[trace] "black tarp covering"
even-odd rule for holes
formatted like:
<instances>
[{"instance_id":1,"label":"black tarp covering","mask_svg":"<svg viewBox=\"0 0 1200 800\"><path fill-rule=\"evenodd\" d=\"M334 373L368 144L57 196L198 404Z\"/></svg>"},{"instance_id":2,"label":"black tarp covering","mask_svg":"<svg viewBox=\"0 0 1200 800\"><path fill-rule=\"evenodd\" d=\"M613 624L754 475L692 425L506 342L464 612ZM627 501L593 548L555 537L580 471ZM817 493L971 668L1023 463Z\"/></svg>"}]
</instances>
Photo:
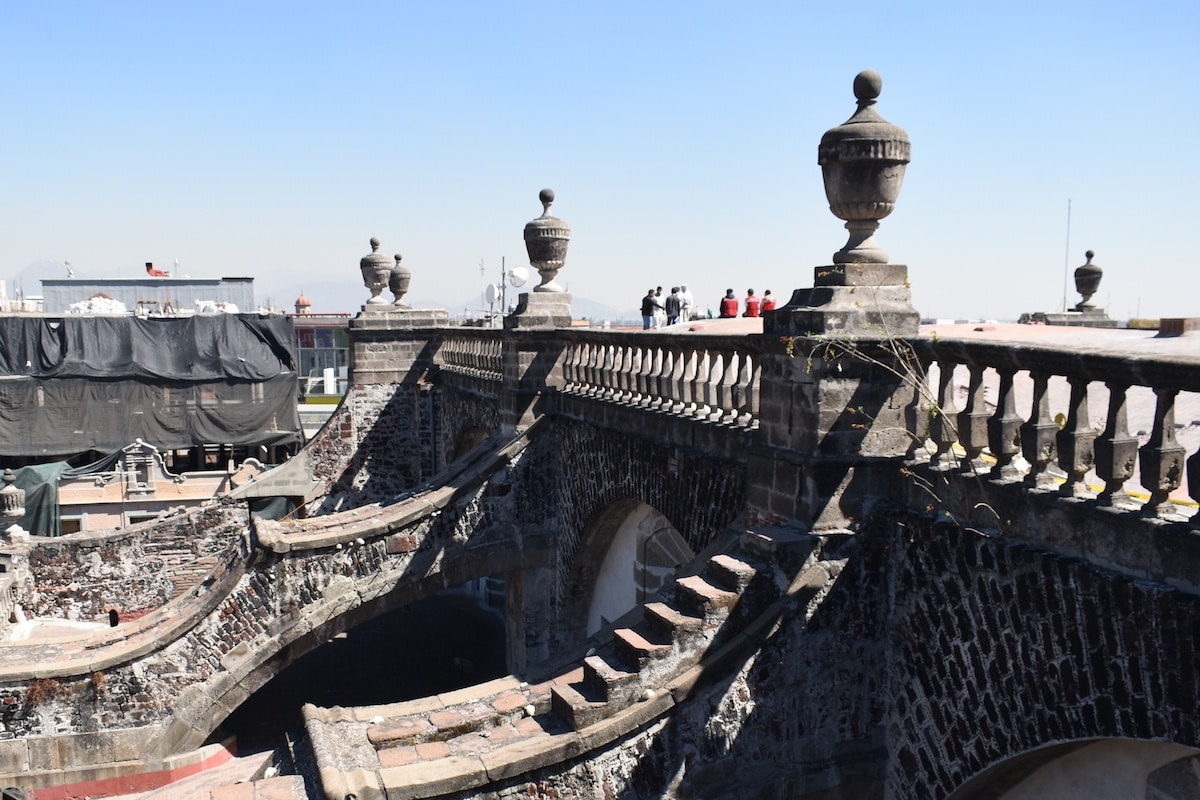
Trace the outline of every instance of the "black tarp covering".
<instances>
[{"instance_id":1,"label":"black tarp covering","mask_svg":"<svg viewBox=\"0 0 1200 800\"><path fill-rule=\"evenodd\" d=\"M112 452L139 438L161 449L183 449L202 444L257 445L289 444L301 441L291 320L253 315L216 315L178 318L142 319L131 317L0 317L0 456L67 456L87 451Z\"/></svg>"},{"instance_id":2,"label":"black tarp covering","mask_svg":"<svg viewBox=\"0 0 1200 800\"><path fill-rule=\"evenodd\" d=\"M259 381L296 369L292 322L287 317L246 314L223 314L157 318L73 316L57 317L28 317L17 315L0 317L0 375L45 378L136 378L192 381L235 380Z\"/></svg>"}]
</instances>

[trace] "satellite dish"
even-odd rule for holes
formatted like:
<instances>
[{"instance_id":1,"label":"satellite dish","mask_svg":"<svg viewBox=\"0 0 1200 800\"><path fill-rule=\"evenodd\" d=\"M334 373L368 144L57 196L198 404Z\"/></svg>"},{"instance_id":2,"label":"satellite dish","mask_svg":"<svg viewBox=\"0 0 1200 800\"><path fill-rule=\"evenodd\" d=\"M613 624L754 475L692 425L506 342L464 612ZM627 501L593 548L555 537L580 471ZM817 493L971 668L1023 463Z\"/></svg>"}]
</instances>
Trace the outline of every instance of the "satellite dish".
<instances>
[{"instance_id":1,"label":"satellite dish","mask_svg":"<svg viewBox=\"0 0 1200 800\"><path fill-rule=\"evenodd\" d=\"M499 288L494 284L489 283L485 288L484 295L485 301L490 305L495 305L500 296Z\"/></svg>"},{"instance_id":2,"label":"satellite dish","mask_svg":"<svg viewBox=\"0 0 1200 800\"><path fill-rule=\"evenodd\" d=\"M520 266L511 269L507 271L507 278L509 283L515 287L520 287L526 283L529 277L529 271L527 267Z\"/></svg>"}]
</instances>

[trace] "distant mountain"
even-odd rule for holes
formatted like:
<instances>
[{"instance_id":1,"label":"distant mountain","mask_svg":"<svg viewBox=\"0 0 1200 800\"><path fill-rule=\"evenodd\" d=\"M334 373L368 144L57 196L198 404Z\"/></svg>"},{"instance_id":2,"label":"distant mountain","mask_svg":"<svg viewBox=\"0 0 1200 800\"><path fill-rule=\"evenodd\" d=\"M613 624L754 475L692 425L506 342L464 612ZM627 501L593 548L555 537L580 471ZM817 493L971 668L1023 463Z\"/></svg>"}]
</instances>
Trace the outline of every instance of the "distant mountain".
<instances>
[{"instance_id":1,"label":"distant mountain","mask_svg":"<svg viewBox=\"0 0 1200 800\"><path fill-rule=\"evenodd\" d=\"M60 279L70 277L68 270L74 268L62 262L47 260L42 260L30 264L15 275L7 279L6 286L6 297L15 298L19 290L26 297L43 295L41 283L42 279Z\"/></svg>"}]
</instances>

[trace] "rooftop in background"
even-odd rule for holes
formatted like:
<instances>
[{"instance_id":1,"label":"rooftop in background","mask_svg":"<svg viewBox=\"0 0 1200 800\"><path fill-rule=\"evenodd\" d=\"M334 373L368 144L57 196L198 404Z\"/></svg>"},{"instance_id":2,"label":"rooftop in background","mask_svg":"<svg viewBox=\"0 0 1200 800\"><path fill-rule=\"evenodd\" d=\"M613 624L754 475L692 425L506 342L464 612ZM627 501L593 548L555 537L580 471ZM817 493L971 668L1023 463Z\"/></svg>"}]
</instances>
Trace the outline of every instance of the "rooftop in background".
<instances>
[{"instance_id":1,"label":"rooftop in background","mask_svg":"<svg viewBox=\"0 0 1200 800\"><path fill-rule=\"evenodd\" d=\"M122 304L132 313L140 309L153 313L168 313L172 311L195 310L197 301L231 304L243 312L256 309L252 277L193 278L188 277L172 278L141 276L135 278L88 279L73 278L59 279L42 279L45 312L53 314L67 313L71 305L101 294Z\"/></svg>"}]
</instances>

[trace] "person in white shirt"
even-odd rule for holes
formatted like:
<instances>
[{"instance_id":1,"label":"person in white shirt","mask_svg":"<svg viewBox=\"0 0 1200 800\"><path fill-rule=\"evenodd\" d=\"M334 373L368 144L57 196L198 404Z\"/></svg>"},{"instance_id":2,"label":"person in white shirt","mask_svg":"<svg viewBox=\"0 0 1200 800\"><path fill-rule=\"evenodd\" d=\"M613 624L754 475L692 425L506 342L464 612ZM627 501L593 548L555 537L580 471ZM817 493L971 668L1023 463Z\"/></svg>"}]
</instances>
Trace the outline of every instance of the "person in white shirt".
<instances>
[{"instance_id":1,"label":"person in white shirt","mask_svg":"<svg viewBox=\"0 0 1200 800\"><path fill-rule=\"evenodd\" d=\"M681 302L680 321L685 322L689 321L692 317L694 302L693 296L687 284L680 284L680 298Z\"/></svg>"}]
</instances>

